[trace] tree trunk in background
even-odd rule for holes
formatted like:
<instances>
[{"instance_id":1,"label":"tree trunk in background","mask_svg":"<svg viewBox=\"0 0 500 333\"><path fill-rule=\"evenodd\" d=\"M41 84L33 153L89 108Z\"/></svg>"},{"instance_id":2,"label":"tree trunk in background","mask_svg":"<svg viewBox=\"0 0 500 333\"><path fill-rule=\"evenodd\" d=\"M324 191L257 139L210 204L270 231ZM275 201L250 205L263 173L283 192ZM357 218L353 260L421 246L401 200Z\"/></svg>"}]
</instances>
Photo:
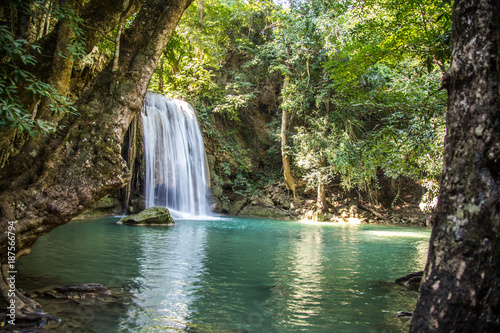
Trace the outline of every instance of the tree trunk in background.
<instances>
[{"instance_id":1,"label":"tree trunk in background","mask_svg":"<svg viewBox=\"0 0 500 333\"><path fill-rule=\"evenodd\" d=\"M121 51L117 70L113 72L111 62L80 95L75 105L81 115L67 117L61 120L61 127L36 149L30 150L34 155L45 156L37 169L27 177L23 173L4 181L0 194L0 248L2 275L0 281L0 303L9 302L12 298L7 295L9 290L7 252L7 229L9 221L14 221L16 240L16 257L29 253L36 240L41 236L64 224L110 192L124 186L130 178L130 172L120 154L124 136L131 121L140 112L149 82L156 68L158 61L182 14L193 0L147 0L140 10L131 26L123 32L121 39ZM20 311L33 311L35 304L17 292L15 299L19 319L25 315Z\"/></svg>"},{"instance_id":2,"label":"tree trunk in background","mask_svg":"<svg viewBox=\"0 0 500 333\"><path fill-rule=\"evenodd\" d=\"M50 21L50 13L52 5L52 0L45 0L43 4L43 6L45 9L45 11L42 17L39 22L36 33L37 33L36 38L37 40L44 36L45 35L48 28L47 28Z\"/></svg>"},{"instance_id":3,"label":"tree trunk in background","mask_svg":"<svg viewBox=\"0 0 500 333\"><path fill-rule=\"evenodd\" d=\"M137 118L141 115L137 115L137 116L133 118L128 130L128 137L127 160L127 165L129 169L132 176L133 176L134 172L134 167L136 156L136 140ZM132 183L133 179L131 178L125 187L124 194L123 207L125 214L129 209L129 202L131 197L132 187Z\"/></svg>"},{"instance_id":4,"label":"tree trunk in background","mask_svg":"<svg viewBox=\"0 0 500 333\"><path fill-rule=\"evenodd\" d=\"M500 102L499 98L500 76L500 2L496 0L455 0L453 12L452 43L452 63L444 81L449 93L443 170L438 205L432 219L433 228L430 243L428 260L415 313L411 322L410 332L500 332L500 162Z\"/></svg>"},{"instance_id":5,"label":"tree trunk in background","mask_svg":"<svg viewBox=\"0 0 500 333\"><path fill-rule=\"evenodd\" d=\"M316 209L323 213L327 211L328 206L326 196L326 183L325 179L326 173L324 170L327 165L327 160L322 151L320 151L319 154L319 164L318 162L319 171L317 195ZM330 103L329 98L326 102L325 114L323 119L325 136L329 135L328 121L329 117L330 109Z\"/></svg>"},{"instance_id":6,"label":"tree trunk in background","mask_svg":"<svg viewBox=\"0 0 500 333\"><path fill-rule=\"evenodd\" d=\"M327 208L326 191L326 185L323 180L323 175L320 170L320 175L318 180L317 195L316 210L322 212L326 212ZM319 167L321 171L323 169L322 168L326 167L326 159L323 154L323 153L320 152L320 158Z\"/></svg>"},{"instance_id":7,"label":"tree trunk in background","mask_svg":"<svg viewBox=\"0 0 500 333\"><path fill-rule=\"evenodd\" d=\"M200 33L204 32L203 31L204 15L204 0L200 0L200 18Z\"/></svg>"},{"instance_id":8,"label":"tree trunk in background","mask_svg":"<svg viewBox=\"0 0 500 333\"><path fill-rule=\"evenodd\" d=\"M158 91L161 93L163 93L164 89L164 57L161 57L160 60L160 64L159 69L160 73L159 74Z\"/></svg>"},{"instance_id":9,"label":"tree trunk in background","mask_svg":"<svg viewBox=\"0 0 500 333\"><path fill-rule=\"evenodd\" d=\"M286 184L288 188L292 190L294 197L296 197L296 187L295 180L291 172L291 158L287 150L287 142L288 116L287 112L284 108L282 113L281 134L281 151L283 167L283 171ZM289 82L289 78L287 75L284 80L283 86L283 90L285 90Z\"/></svg>"}]
</instances>

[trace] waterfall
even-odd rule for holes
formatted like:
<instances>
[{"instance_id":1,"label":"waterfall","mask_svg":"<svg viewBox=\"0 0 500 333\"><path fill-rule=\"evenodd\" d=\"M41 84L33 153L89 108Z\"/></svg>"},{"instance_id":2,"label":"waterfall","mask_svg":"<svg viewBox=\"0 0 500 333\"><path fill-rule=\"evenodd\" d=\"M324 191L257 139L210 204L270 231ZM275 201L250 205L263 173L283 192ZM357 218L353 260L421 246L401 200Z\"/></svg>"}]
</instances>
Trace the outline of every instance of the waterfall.
<instances>
[{"instance_id":1,"label":"waterfall","mask_svg":"<svg viewBox=\"0 0 500 333\"><path fill-rule=\"evenodd\" d=\"M142 112L142 117L144 129L144 136L146 171L145 202L147 207L160 206L169 208L173 217L205 216L210 214L209 201L209 188L203 140L194 111L188 103L178 100L171 99L160 94L148 92Z\"/></svg>"}]
</instances>

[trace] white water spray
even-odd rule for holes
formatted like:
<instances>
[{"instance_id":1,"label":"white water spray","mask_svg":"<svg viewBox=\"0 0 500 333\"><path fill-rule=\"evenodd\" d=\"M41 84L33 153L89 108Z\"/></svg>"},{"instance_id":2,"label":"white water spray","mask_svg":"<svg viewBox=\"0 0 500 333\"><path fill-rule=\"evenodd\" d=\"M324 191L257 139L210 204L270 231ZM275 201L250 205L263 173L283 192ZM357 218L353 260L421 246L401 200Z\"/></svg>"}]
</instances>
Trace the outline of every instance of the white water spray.
<instances>
[{"instance_id":1,"label":"white water spray","mask_svg":"<svg viewBox=\"0 0 500 333\"><path fill-rule=\"evenodd\" d=\"M142 112L144 135L146 170L145 202L147 208L155 206L168 207L174 217L204 216L210 215L209 198L209 188L203 140L194 111L188 103L178 100L174 100L160 94L148 92Z\"/></svg>"}]
</instances>

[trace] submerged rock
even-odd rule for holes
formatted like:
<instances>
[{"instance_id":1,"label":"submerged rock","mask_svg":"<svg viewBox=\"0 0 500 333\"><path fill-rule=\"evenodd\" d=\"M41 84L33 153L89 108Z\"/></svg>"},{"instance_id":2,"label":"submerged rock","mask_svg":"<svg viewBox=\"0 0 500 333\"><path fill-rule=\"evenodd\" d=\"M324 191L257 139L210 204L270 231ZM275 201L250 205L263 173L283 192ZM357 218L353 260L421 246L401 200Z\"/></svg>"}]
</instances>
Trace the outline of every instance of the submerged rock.
<instances>
[{"instance_id":1,"label":"submerged rock","mask_svg":"<svg viewBox=\"0 0 500 333\"><path fill-rule=\"evenodd\" d=\"M16 320L16 326L11 328L22 332L53 333L59 332L86 333L96 332L88 325L95 319L97 314L100 318L120 318L127 309L126 305L132 302L133 296L130 292L123 290L123 285L108 287L95 283L88 283L80 285L71 285L54 288L48 288L24 294L39 303L44 310L52 315L47 315L43 313L38 313L31 314L22 322ZM4 332L1 327L0 332ZM30 322L26 322L29 318ZM10 327L5 326L4 329Z\"/></svg>"},{"instance_id":2,"label":"submerged rock","mask_svg":"<svg viewBox=\"0 0 500 333\"><path fill-rule=\"evenodd\" d=\"M164 207L151 207L137 214L132 215L119 219L118 223L124 224L135 225L164 225L168 226L176 224L175 223L170 214L168 209Z\"/></svg>"},{"instance_id":3,"label":"submerged rock","mask_svg":"<svg viewBox=\"0 0 500 333\"><path fill-rule=\"evenodd\" d=\"M85 284L77 285L72 285L60 287L53 289L58 293L65 296L67 298L78 298L82 299L87 298L94 298L105 295L110 295L109 290L101 284L93 283L89 283Z\"/></svg>"},{"instance_id":4,"label":"submerged rock","mask_svg":"<svg viewBox=\"0 0 500 333\"><path fill-rule=\"evenodd\" d=\"M46 297L58 299L76 299L80 300L93 299L107 297L111 295L110 291L102 285L97 283L86 283L88 284L74 285L70 285L59 287L45 291L26 294L26 296L31 297L41 297L46 298Z\"/></svg>"}]
</instances>

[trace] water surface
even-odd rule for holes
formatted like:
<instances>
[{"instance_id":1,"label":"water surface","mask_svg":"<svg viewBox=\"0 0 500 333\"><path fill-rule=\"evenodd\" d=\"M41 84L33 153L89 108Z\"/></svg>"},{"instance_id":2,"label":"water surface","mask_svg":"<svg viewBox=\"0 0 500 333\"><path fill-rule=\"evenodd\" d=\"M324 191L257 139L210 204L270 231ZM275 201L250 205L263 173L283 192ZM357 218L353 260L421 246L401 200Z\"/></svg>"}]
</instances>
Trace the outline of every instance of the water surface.
<instances>
[{"instance_id":1,"label":"water surface","mask_svg":"<svg viewBox=\"0 0 500 333\"><path fill-rule=\"evenodd\" d=\"M101 309L87 318L85 326L95 332L378 332L400 332L405 321L394 317L399 310L411 311L418 295L392 283L395 278L424 267L430 233L427 229L391 226L293 222L242 218L217 218L210 220L179 220L174 227L140 227L115 224L117 217L91 220L77 220L58 228L38 241L31 254L19 260L19 282L24 289L32 290L53 286L94 282L116 287L132 295L120 310L108 313Z\"/></svg>"}]
</instances>

